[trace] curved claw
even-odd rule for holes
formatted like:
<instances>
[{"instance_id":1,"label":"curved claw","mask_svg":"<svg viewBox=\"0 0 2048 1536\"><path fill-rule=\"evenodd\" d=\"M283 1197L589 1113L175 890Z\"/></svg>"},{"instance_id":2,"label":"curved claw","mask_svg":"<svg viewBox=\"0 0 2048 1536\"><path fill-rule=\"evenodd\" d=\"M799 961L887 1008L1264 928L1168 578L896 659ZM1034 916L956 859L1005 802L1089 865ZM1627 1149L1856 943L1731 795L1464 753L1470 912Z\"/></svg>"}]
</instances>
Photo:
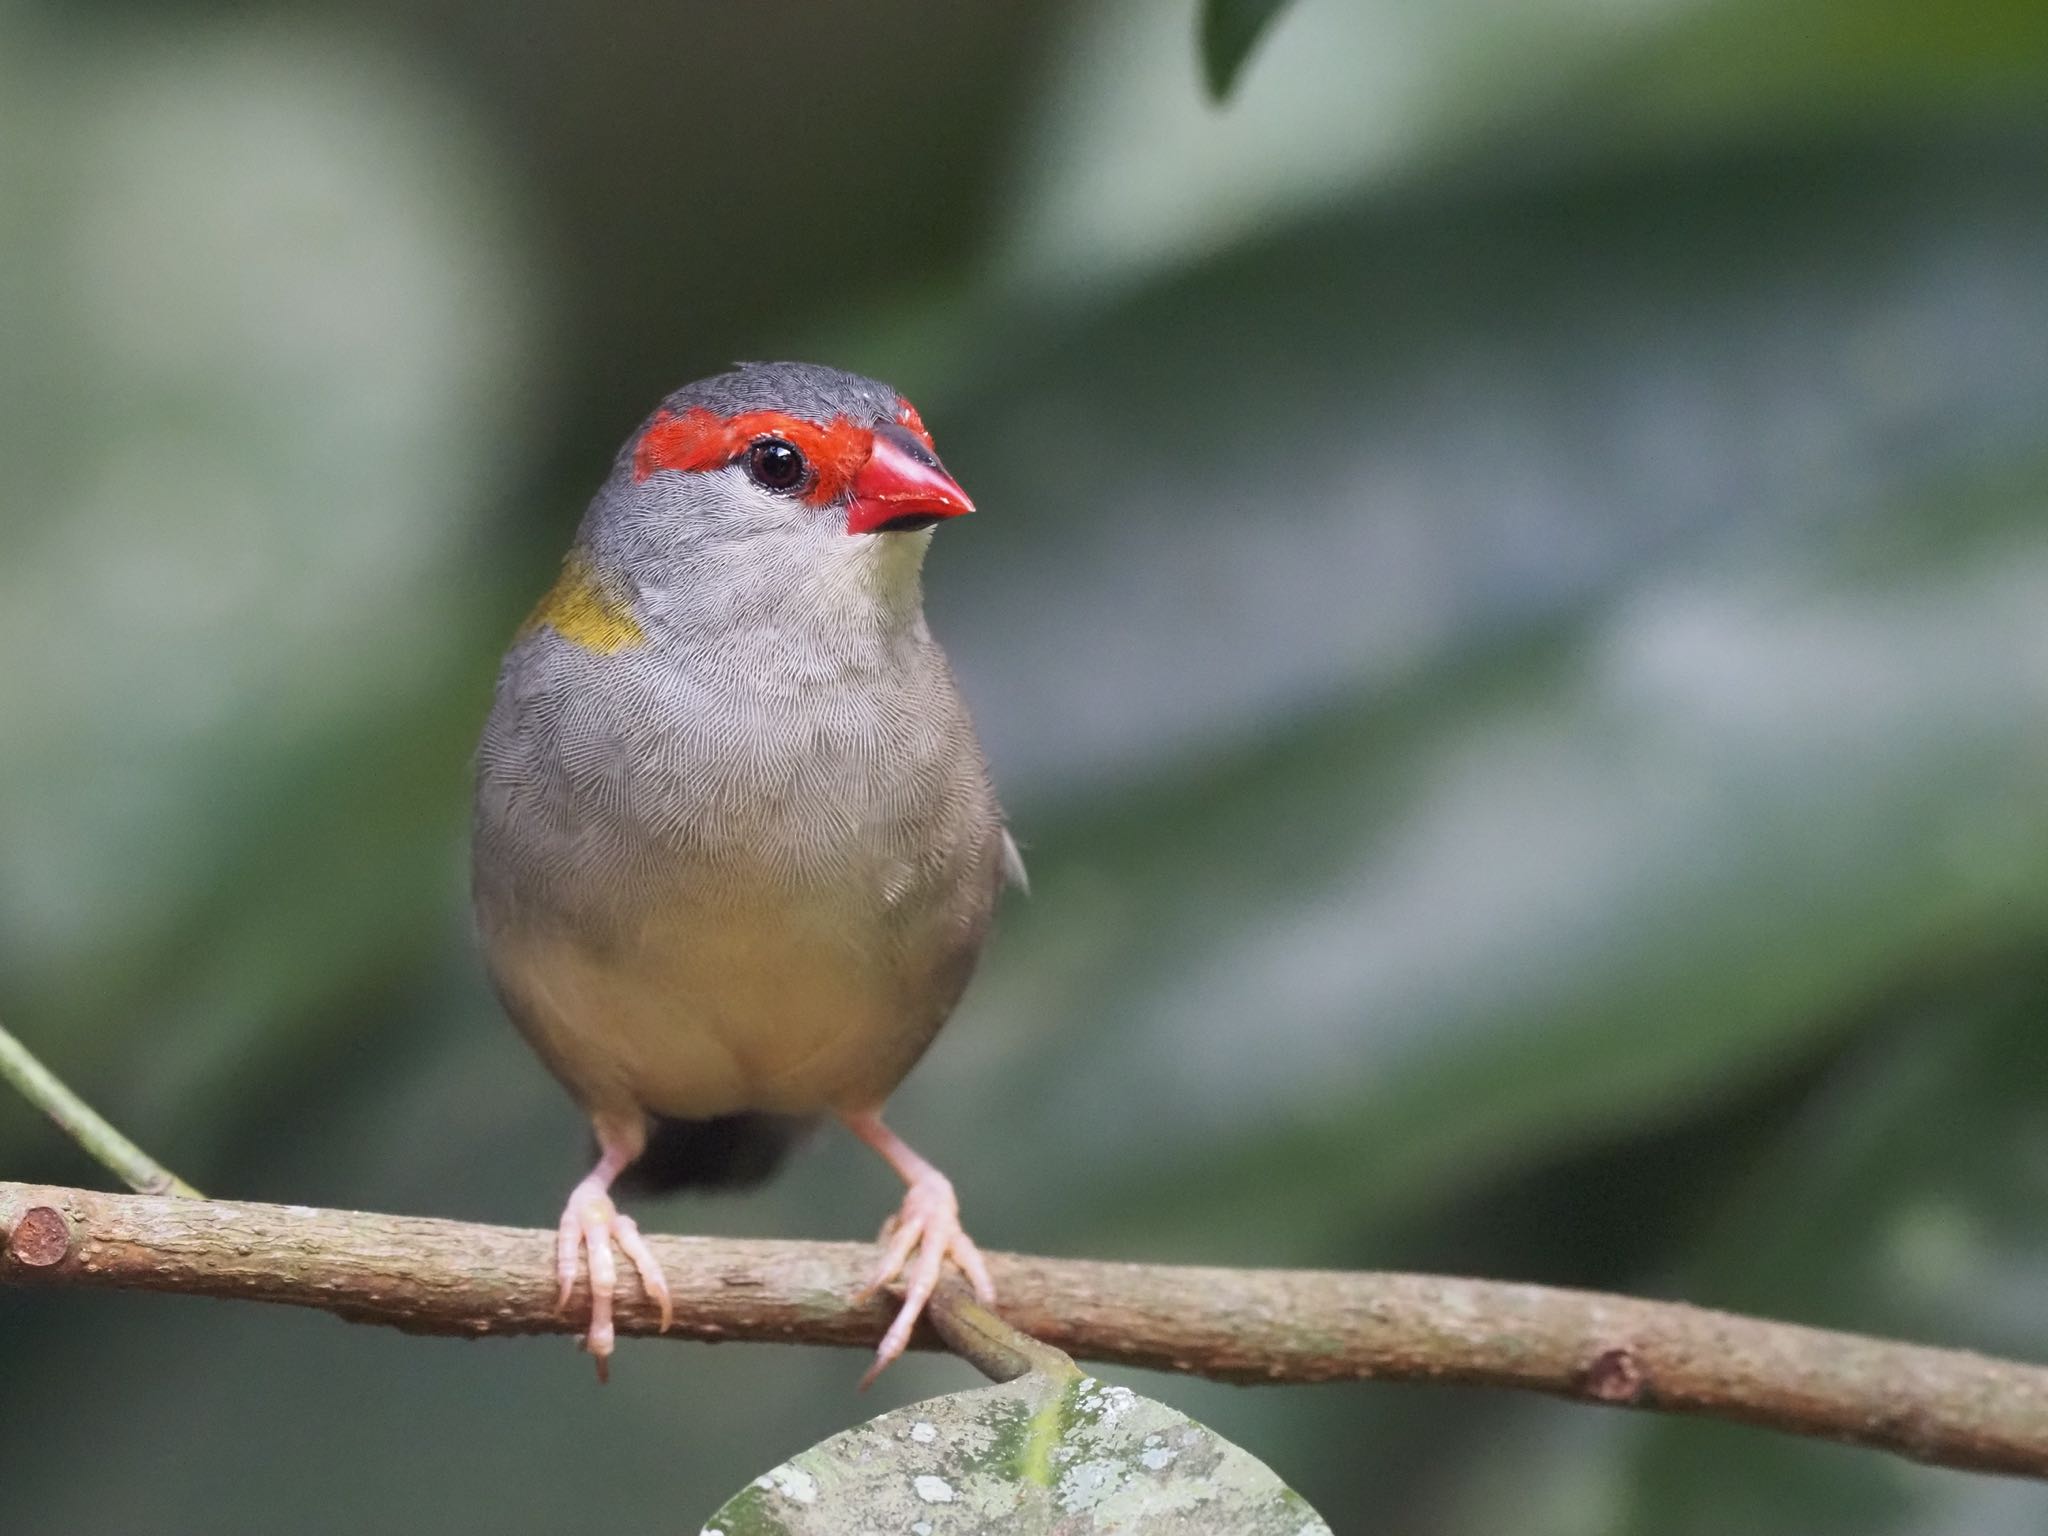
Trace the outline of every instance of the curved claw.
<instances>
[{"instance_id":1,"label":"curved claw","mask_svg":"<svg viewBox=\"0 0 2048 1536\"><path fill-rule=\"evenodd\" d=\"M992 1304L996 1295L985 1261L960 1224L957 1199L950 1183L934 1171L909 1185L901 1209L882 1229L886 1246L873 1275L858 1294L864 1300L901 1279L904 1298L893 1322L877 1348L875 1359L860 1381L863 1390L905 1352L916 1325L934 1292L948 1259L964 1274L979 1299Z\"/></svg>"},{"instance_id":2,"label":"curved claw","mask_svg":"<svg viewBox=\"0 0 2048 1536\"><path fill-rule=\"evenodd\" d=\"M615 1211L611 1228L614 1240L634 1266L646 1294L657 1303L660 1314L659 1331L665 1333L673 1326L674 1318L673 1296L660 1264L633 1219Z\"/></svg>"},{"instance_id":3,"label":"curved claw","mask_svg":"<svg viewBox=\"0 0 2048 1536\"><path fill-rule=\"evenodd\" d=\"M587 1261L590 1282L591 1314L582 1347L593 1356L600 1381L608 1379L608 1363L615 1346L614 1305L619 1270L613 1250L615 1242L637 1273L644 1291L659 1305L663 1332L673 1324L673 1297L659 1263L632 1219L619 1213L606 1191L587 1181L573 1192L558 1225L556 1245L557 1311L566 1312L580 1274Z\"/></svg>"}]
</instances>

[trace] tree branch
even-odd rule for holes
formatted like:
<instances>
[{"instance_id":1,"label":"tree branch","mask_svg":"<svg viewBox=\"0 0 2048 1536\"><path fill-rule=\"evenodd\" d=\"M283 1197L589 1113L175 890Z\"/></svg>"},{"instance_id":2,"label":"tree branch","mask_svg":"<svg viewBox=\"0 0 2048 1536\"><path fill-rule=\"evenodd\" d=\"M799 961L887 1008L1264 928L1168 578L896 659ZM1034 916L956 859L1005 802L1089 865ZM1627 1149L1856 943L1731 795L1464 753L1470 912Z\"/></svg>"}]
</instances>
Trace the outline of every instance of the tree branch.
<instances>
[{"instance_id":1,"label":"tree branch","mask_svg":"<svg viewBox=\"0 0 2048 1536\"><path fill-rule=\"evenodd\" d=\"M1429 1380L1523 1388L1586 1401L1713 1417L1878 1448L1943 1465L2048 1478L2048 1369L1663 1303L1511 1283L1394 1274L1240 1270L1088 1262L989 1254L1005 1319L1034 1338L1082 1357L1238 1381ZM475 1337L580 1330L554 1310L551 1232L267 1205L125 1196L0 1182L0 1285L142 1289L288 1303L415 1332ZM798 1342L873 1347L892 1316L888 1301L852 1302L873 1257L861 1244L653 1237L675 1294L678 1334L688 1339ZM654 1333L657 1313L636 1291L620 1299L620 1333Z\"/></svg>"}]
</instances>

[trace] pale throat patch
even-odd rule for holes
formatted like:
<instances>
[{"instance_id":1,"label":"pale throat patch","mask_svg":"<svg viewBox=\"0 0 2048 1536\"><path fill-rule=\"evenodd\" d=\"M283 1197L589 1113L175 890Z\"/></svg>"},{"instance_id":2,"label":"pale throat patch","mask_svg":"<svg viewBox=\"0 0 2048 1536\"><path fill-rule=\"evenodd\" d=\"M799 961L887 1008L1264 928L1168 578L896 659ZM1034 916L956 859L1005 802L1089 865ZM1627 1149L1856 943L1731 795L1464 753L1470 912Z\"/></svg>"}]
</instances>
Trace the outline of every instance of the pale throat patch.
<instances>
[{"instance_id":1,"label":"pale throat patch","mask_svg":"<svg viewBox=\"0 0 2048 1536\"><path fill-rule=\"evenodd\" d=\"M869 618L877 614L909 616L921 607L921 570L930 542L930 529L915 532L850 535L841 553L820 572L819 595L827 610L846 618Z\"/></svg>"}]
</instances>

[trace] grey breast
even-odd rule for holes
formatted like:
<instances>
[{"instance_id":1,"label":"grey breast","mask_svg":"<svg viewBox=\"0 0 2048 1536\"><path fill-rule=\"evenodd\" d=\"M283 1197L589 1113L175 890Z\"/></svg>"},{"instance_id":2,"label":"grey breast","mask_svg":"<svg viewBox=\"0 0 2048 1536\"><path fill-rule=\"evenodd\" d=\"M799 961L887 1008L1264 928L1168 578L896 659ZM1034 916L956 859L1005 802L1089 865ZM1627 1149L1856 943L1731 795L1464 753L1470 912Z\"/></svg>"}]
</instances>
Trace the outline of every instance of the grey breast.
<instances>
[{"instance_id":1,"label":"grey breast","mask_svg":"<svg viewBox=\"0 0 2048 1536\"><path fill-rule=\"evenodd\" d=\"M670 1113L839 1106L885 1094L918 1057L966 986L1010 853L982 754L944 658L920 625L873 654L794 668L741 647L702 648L663 638L608 656L585 651L544 626L523 637L507 657L478 756L473 878L479 921L494 977L513 1017L585 1102L625 1098Z\"/></svg>"}]
</instances>

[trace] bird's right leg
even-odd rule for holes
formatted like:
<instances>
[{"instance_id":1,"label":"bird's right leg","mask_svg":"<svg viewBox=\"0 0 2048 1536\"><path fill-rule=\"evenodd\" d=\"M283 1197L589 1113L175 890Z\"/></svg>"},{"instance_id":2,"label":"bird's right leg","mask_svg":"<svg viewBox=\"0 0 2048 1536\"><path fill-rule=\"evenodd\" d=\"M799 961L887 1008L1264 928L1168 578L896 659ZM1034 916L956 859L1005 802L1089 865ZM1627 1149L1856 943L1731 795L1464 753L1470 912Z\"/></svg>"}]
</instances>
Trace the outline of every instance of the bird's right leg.
<instances>
[{"instance_id":1,"label":"bird's right leg","mask_svg":"<svg viewBox=\"0 0 2048 1536\"><path fill-rule=\"evenodd\" d=\"M673 1321L673 1300L662 1269L634 1221L618 1211L609 1193L612 1183L644 1150L647 1135L644 1120L636 1115L629 1119L596 1118L594 1128L600 1151L599 1162L571 1192L557 1230L556 1260L559 1289L557 1310L565 1313L587 1256L592 1311L582 1347L594 1357L600 1381L608 1378L608 1360L614 1348L613 1306L618 1272L612 1249L614 1241L636 1269L643 1289L660 1307L663 1332Z\"/></svg>"},{"instance_id":2,"label":"bird's right leg","mask_svg":"<svg viewBox=\"0 0 2048 1536\"><path fill-rule=\"evenodd\" d=\"M863 1299L902 1277L905 1298L860 1385L864 1390L887 1366L904 1353L916 1324L935 1291L945 1263L950 1261L962 1272L983 1304L994 1304L995 1289L984 1259L960 1223L958 1202L951 1182L883 1123L879 1110L840 1116L853 1133L877 1151L906 1183L902 1207L883 1228L884 1254L868 1285L857 1296Z\"/></svg>"}]
</instances>

